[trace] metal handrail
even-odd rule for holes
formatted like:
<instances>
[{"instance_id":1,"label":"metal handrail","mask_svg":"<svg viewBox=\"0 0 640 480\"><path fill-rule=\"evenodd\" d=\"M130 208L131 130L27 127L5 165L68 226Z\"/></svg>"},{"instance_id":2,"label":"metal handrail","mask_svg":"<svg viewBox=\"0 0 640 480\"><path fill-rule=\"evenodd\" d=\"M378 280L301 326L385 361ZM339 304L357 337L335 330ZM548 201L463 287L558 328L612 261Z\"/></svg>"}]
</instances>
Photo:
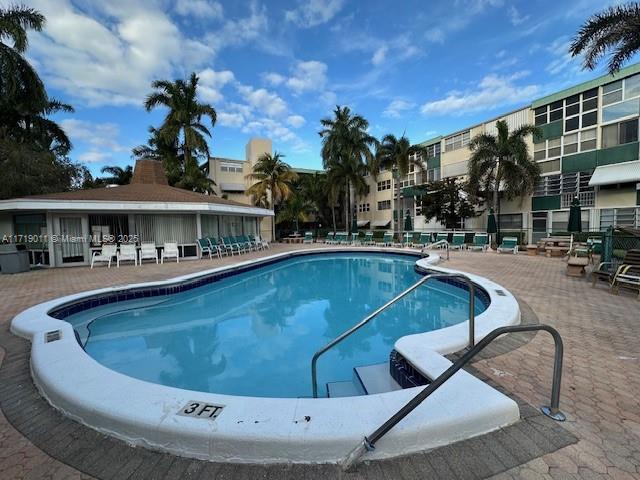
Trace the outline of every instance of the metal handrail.
<instances>
[{"instance_id":1,"label":"metal handrail","mask_svg":"<svg viewBox=\"0 0 640 480\"><path fill-rule=\"evenodd\" d=\"M441 245L443 246L446 251L447 256L447 260L449 260L449 244L448 240L444 239L443 240L439 240L433 243L426 245L423 247L421 252L424 253L426 249L427 250L432 249Z\"/></svg>"},{"instance_id":2,"label":"metal handrail","mask_svg":"<svg viewBox=\"0 0 640 480\"><path fill-rule=\"evenodd\" d=\"M472 348L468 349L461 357L406 404L370 435L364 437L363 442L348 454L341 464L345 470L354 464L366 451L372 451L375 447L375 443L463 367L489 344L498 337L507 333L544 330L551 334L554 340L555 348L553 375L550 406L541 406L542 413L557 421L563 421L567 418L559 409L559 402L562 370L563 352L563 341L557 330L548 325L539 324L537 325L520 325L501 327L492 331Z\"/></svg>"},{"instance_id":3,"label":"metal handrail","mask_svg":"<svg viewBox=\"0 0 640 480\"><path fill-rule=\"evenodd\" d=\"M365 325L387 308L395 303L417 288L431 279L436 278L458 278L462 279L466 282L469 289L470 300L469 301L469 347L473 347L475 343L475 287L470 278L465 275L456 273L436 273L427 275L360 321L320 349L313 355L311 364L312 378L313 398L317 398L317 361L320 356L337 344Z\"/></svg>"}]
</instances>

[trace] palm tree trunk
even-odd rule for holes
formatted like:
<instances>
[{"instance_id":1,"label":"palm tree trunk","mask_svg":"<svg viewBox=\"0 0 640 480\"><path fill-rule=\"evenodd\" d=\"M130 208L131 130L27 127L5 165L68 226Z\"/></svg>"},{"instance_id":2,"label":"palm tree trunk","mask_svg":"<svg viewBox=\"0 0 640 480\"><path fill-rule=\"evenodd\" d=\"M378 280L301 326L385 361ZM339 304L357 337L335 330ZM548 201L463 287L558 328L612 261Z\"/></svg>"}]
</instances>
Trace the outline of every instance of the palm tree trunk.
<instances>
[{"instance_id":1,"label":"palm tree trunk","mask_svg":"<svg viewBox=\"0 0 640 480\"><path fill-rule=\"evenodd\" d=\"M345 231L348 230L349 226L350 212L350 197L349 199L350 183L348 179L346 180L345 199Z\"/></svg>"},{"instance_id":2,"label":"palm tree trunk","mask_svg":"<svg viewBox=\"0 0 640 480\"><path fill-rule=\"evenodd\" d=\"M335 204L333 204L332 207L332 216L333 228L333 232L336 232L336 219L335 208Z\"/></svg>"}]
</instances>

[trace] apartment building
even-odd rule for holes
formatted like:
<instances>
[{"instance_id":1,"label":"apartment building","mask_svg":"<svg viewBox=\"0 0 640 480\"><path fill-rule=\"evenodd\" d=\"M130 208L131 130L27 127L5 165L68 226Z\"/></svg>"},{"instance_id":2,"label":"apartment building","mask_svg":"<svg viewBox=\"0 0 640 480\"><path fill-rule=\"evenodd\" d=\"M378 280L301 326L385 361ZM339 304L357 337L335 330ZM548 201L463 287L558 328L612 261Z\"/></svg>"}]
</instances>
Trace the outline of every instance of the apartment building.
<instances>
[{"instance_id":1,"label":"apartment building","mask_svg":"<svg viewBox=\"0 0 640 480\"><path fill-rule=\"evenodd\" d=\"M583 209L583 230L600 230L612 225L640 227L640 162L639 157L640 63L622 69L616 76L605 75L536 100L531 104L453 133L421 142L428 150L425 169L412 171L395 186L391 172L384 172L376 178L368 178L370 194L357 200L359 226L374 228L390 228L395 203L400 201L404 213L410 212L415 230L439 229L439 225L424 220L415 199L423 194L428 181L454 177L464 180L468 172L468 161L471 154L468 146L471 139L479 133L496 133L496 121L504 119L511 130L528 123L540 127L541 135L528 139L531 156L540 164L542 176L531 197L501 202L501 230L526 231L529 242L553 232L565 230L568 222L568 208L575 195L580 199ZM482 229L486 224L486 214L461 222L461 229Z\"/></svg>"}]
</instances>

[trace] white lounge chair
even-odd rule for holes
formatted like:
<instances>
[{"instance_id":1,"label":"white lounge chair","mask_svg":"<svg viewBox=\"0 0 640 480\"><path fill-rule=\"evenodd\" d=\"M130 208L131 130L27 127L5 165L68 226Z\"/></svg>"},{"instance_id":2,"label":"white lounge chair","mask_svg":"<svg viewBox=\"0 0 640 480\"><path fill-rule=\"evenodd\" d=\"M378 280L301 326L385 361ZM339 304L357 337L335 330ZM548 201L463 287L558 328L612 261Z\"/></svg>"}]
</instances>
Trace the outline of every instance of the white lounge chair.
<instances>
[{"instance_id":1,"label":"white lounge chair","mask_svg":"<svg viewBox=\"0 0 640 480\"><path fill-rule=\"evenodd\" d=\"M120 249L117 254L117 267L119 267L121 261L133 261L137 267L137 252L135 244L121 244Z\"/></svg>"},{"instance_id":2,"label":"white lounge chair","mask_svg":"<svg viewBox=\"0 0 640 480\"><path fill-rule=\"evenodd\" d=\"M269 242L261 238L261 236L257 235L254 236L254 241L259 245L261 249L270 249L270 247Z\"/></svg>"},{"instance_id":3,"label":"white lounge chair","mask_svg":"<svg viewBox=\"0 0 640 480\"><path fill-rule=\"evenodd\" d=\"M102 247L100 252L96 251L93 254L91 260L91 268L93 268L94 264L100 262L107 263L109 268L111 264L112 259L117 253L117 245L106 245L105 243Z\"/></svg>"},{"instance_id":4,"label":"white lounge chair","mask_svg":"<svg viewBox=\"0 0 640 480\"><path fill-rule=\"evenodd\" d=\"M139 264L142 265L142 261L146 259L150 259L155 260L156 264L158 264L158 254L156 246L154 242L142 242L139 254Z\"/></svg>"},{"instance_id":5,"label":"white lounge chair","mask_svg":"<svg viewBox=\"0 0 640 480\"><path fill-rule=\"evenodd\" d=\"M168 243L168 242L164 244L161 259L161 263L163 264L165 258L175 258L177 263L179 263L179 252L177 243Z\"/></svg>"}]
</instances>

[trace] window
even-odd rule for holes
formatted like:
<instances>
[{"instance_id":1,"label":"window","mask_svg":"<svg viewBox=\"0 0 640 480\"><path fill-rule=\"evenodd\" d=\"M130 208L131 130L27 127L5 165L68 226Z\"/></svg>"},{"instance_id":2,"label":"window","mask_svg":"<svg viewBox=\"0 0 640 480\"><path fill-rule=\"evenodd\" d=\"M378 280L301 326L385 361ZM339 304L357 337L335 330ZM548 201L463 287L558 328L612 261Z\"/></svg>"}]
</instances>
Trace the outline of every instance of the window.
<instances>
[{"instance_id":1,"label":"window","mask_svg":"<svg viewBox=\"0 0 640 480\"><path fill-rule=\"evenodd\" d=\"M567 97L564 101L565 132L570 132L597 124L598 90L598 88L585 91L585 92ZM556 117L561 119L561 116Z\"/></svg>"},{"instance_id":2,"label":"window","mask_svg":"<svg viewBox=\"0 0 640 480\"><path fill-rule=\"evenodd\" d=\"M565 116L568 117L578 114L580 111L580 95L575 95L568 97L565 101Z\"/></svg>"},{"instance_id":3,"label":"window","mask_svg":"<svg viewBox=\"0 0 640 480\"><path fill-rule=\"evenodd\" d=\"M597 96L598 98L598 88L595 88L582 93L582 110L583 112L591 110L596 109L598 105Z\"/></svg>"},{"instance_id":4,"label":"window","mask_svg":"<svg viewBox=\"0 0 640 480\"><path fill-rule=\"evenodd\" d=\"M459 134L454 135L445 139L445 151L450 151L454 150L459 149L467 145L470 141L470 131L466 131Z\"/></svg>"},{"instance_id":5,"label":"window","mask_svg":"<svg viewBox=\"0 0 640 480\"><path fill-rule=\"evenodd\" d=\"M560 171L560 159L556 159L556 160L547 161L539 163L541 174L556 172Z\"/></svg>"},{"instance_id":6,"label":"window","mask_svg":"<svg viewBox=\"0 0 640 480\"><path fill-rule=\"evenodd\" d=\"M602 119L603 123L614 121L627 116L638 115L640 108L640 102L638 98L617 103L613 105L603 108L602 113Z\"/></svg>"},{"instance_id":7,"label":"window","mask_svg":"<svg viewBox=\"0 0 640 480\"><path fill-rule=\"evenodd\" d=\"M540 179L535 186L533 196L540 197L538 196L543 196L560 195L560 183L561 175L557 174L558 175L548 175L540 178Z\"/></svg>"},{"instance_id":8,"label":"window","mask_svg":"<svg viewBox=\"0 0 640 480\"><path fill-rule=\"evenodd\" d=\"M368 203L364 204L359 204L358 207L358 211L359 213L368 212L370 211L370 204Z\"/></svg>"},{"instance_id":9,"label":"window","mask_svg":"<svg viewBox=\"0 0 640 480\"><path fill-rule=\"evenodd\" d=\"M579 120L580 120L579 116L575 116L575 117L565 120L565 131L570 131L577 130L579 127Z\"/></svg>"},{"instance_id":10,"label":"window","mask_svg":"<svg viewBox=\"0 0 640 480\"><path fill-rule=\"evenodd\" d=\"M391 189L391 180L387 180L385 181L381 181L377 183L377 191L383 191Z\"/></svg>"},{"instance_id":11,"label":"window","mask_svg":"<svg viewBox=\"0 0 640 480\"><path fill-rule=\"evenodd\" d=\"M436 181L440 180L440 168L436 168L432 169L427 170L427 181L430 182Z\"/></svg>"},{"instance_id":12,"label":"window","mask_svg":"<svg viewBox=\"0 0 640 480\"><path fill-rule=\"evenodd\" d=\"M241 173L242 173L243 169L241 165L233 164L223 164L225 163L221 164L220 169L222 172Z\"/></svg>"},{"instance_id":13,"label":"window","mask_svg":"<svg viewBox=\"0 0 640 480\"><path fill-rule=\"evenodd\" d=\"M631 98L640 96L640 74L636 74L636 75L629 77L624 80L624 100Z\"/></svg>"},{"instance_id":14,"label":"window","mask_svg":"<svg viewBox=\"0 0 640 480\"><path fill-rule=\"evenodd\" d=\"M429 158L435 157L441 153L441 147L440 143L436 143L438 144L431 145L427 147L426 146L427 156Z\"/></svg>"},{"instance_id":15,"label":"window","mask_svg":"<svg viewBox=\"0 0 640 480\"><path fill-rule=\"evenodd\" d=\"M377 207L378 210L390 210L391 208L391 201L389 200L384 200L386 201L382 201L378 202Z\"/></svg>"},{"instance_id":16,"label":"window","mask_svg":"<svg viewBox=\"0 0 640 480\"><path fill-rule=\"evenodd\" d=\"M638 141L638 119L635 119L604 126L602 129L602 148L608 148L614 146Z\"/></svg>"},{"instance_id":17,"label":"window","mask_svg":"<svg viewBox=\"0 0 640 480\"><path fill-rule=\"evenodd\" d=\"M622 80L620 80L603 86L603 106L618 102L622 100Z\"/></svg>"},{"instance_id":18,"label":"window","mask_svg":"<svg viewBox=\"0 0 640 480\"><path fill-rule=\"evenodd\" d=\"M559 137L558 139L548 140L542 142L534 145L534 160L538 161L547 159L548 158L553 158L561 156L561 140Z\"/></svg>"},{"instance_id":19,"label":"window","mask_svg":"<svg viewBox=\"0 0 640 480\"><path fill-rule=\"evenodd\" d=\"M561 119L563 116L563 101L561 100L556 102L555 102L550 105L549 121L552 122Z\"/></svg>"},{"instance_id":20,"label":"window","mask_svg":"<svg viewBox=\"0 0 640 480\"><path fill-rule=\"evenodd\" d=\"M578 152L578 133L573 133L575 134L565 135L563 139L564 147L564 154L570 154Z\"/></svg>"},{"instance_id":21,"label":"window","mask_svg":"<svg viewBox=\"0 0 640 480\"><path fill-rule=\"evenodd\" d=\"M593 172L591 171L582 171L562 174L548 175L541 178L535 187L533 197L557 195L568 193L574 194L580 192L593 191L595 187L590 187L588 184Z\"/></svg>"},{"instance_id":22,"label":"window","mask_svg":"<svg viewBox=\"0 0 640 480\"><path fill-rule=\"evenodd\" d=\"M594 150L596 147L597 129L596 128L588 130L582 131L580 134L580 151Z\"/></svg>"},{"instance_id":23,"label":"window","mask_svg":"<svg viewBox=\"0 0 640 480\"><path fill-rule=\"evenodd\" d=\"M616 209L602 209L600 213L600 228L603 230L610 226L617 226L640 227L640 208L618 208Z\"/></svg>"},{"instance_id":24,"label":"window","mask_svg":"<svg viewBox=\"0 0 640 480\"><path fill-rule=\"evenodd\" d=\"M535 125L537 126L542 125L548 123L548 111L549 105L544 105L546 106L536 108L534 111L535 119Z\"/></svg>"},{"instance_id":25,"label":"window","mask_svg":"<svg viewBox=\"0 0 640 480\"><path fill-rule=\"evenodd\" d=\"M594 127L594 129L585 130L583 131L565 135L563 138L563 155L569 155L574 153L596 149L596 139L597 131Z\"/></svg>"},{"instance_id":26,"label":"window","mask_svg":"<svg viewBox=\"0 0 640 480\"><path fill-rule=\"evenodd\" d=\"M499 222L501 230L518 230L522 229L522 216L521 212L516 214L499 214Z\"/></svg>"},{"instance_id":27,"label":"window","mask_svg":"<svg viewBox=\"0 0 640 480\"><path fill-rule=\"evenodd\" d=\"M597 122L597 111L598 110L583 114L581 118L581 127L583 128L591 126L596 124Z\"/></svg>"}]
</instances>

